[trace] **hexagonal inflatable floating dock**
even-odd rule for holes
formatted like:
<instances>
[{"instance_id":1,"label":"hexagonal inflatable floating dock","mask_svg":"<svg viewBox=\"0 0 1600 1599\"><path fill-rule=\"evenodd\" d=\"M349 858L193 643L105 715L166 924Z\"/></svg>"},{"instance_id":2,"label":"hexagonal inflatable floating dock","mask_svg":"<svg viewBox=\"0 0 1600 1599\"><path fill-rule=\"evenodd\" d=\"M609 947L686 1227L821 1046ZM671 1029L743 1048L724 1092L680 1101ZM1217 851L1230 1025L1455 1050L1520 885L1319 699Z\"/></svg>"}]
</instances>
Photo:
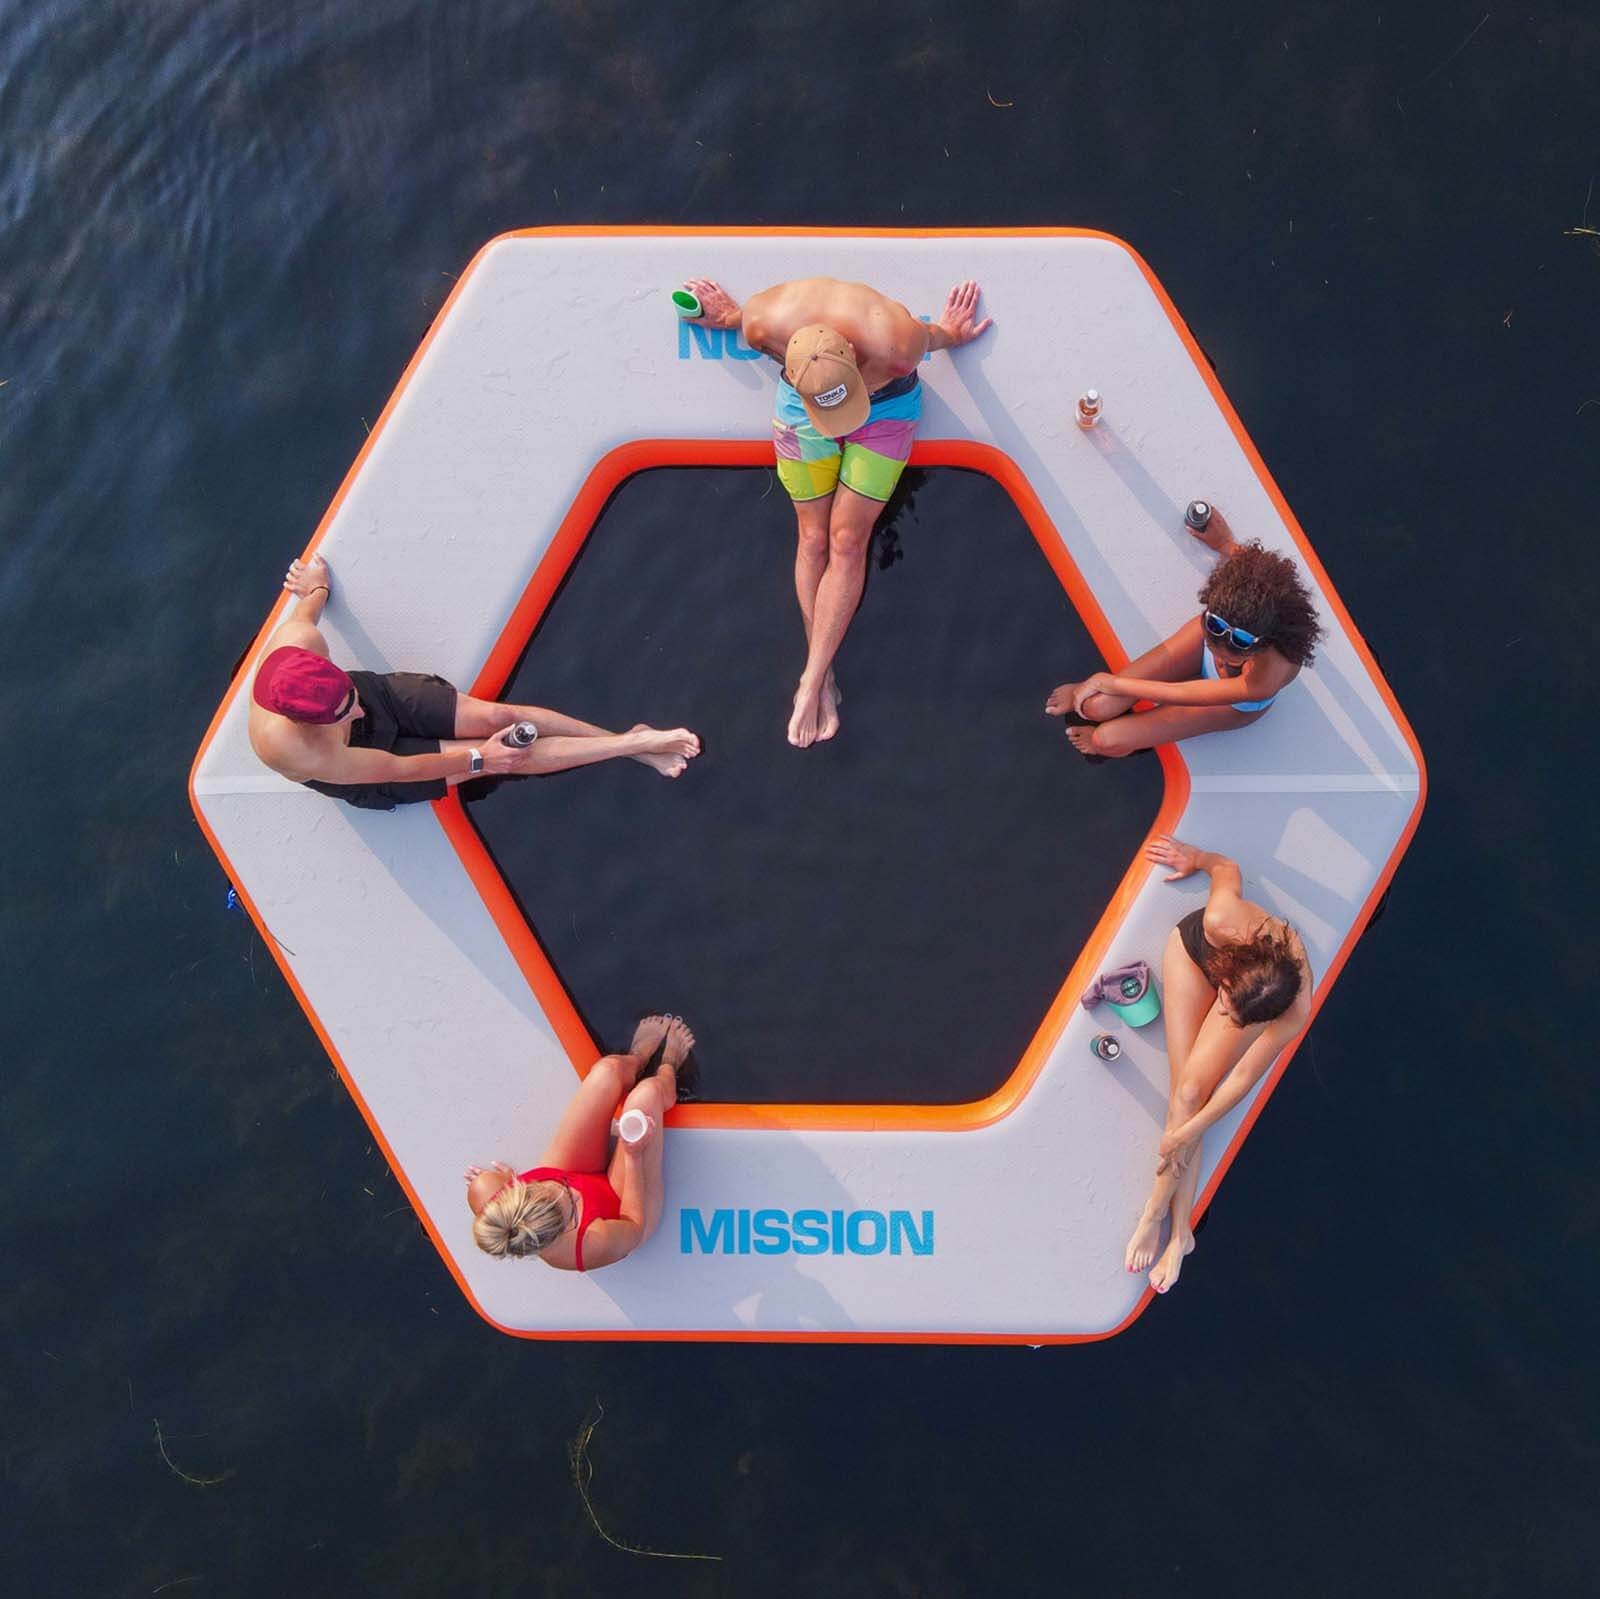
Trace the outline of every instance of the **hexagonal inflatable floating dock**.
<instances>
[{"instance_id":1,"label":"hexagonal inflatable floating dock","mask_svg":"<svg viewBox=\"0 0 1600 1599\"><path fill-rule=\"evenodd\" d=\"M1205 561L1180 528L1186 500L1211 495L1238 529L1297 560L1317 598L1329 636L1273 715L1239 732L1161 749L1103 900L995 1080L952 1103L768 1095L680 1106L668 1121L666 1217L653 1239L620 1266L584 1275L490 1260L473 1247L459 1173L470 1159L536 1151L598 1048L538 902L520 903L460 797L390 813L355 811L264 771L246 741L246 686L279 611L270 615L209 728L190 777L195 814L464 1294L493 1325L522 1336L1062 1342L1104 1337L1130 1324L1150 1292L1122 1269L1122 1249L1147 1189L1168 1086L1160 1027L1124 1031L1120 1061L1096 1061L1088 1040L1103 1025L1075 1003L1093 973L1134 957L1157 963L1169 929L1200 898L1189 883L1168 887L1136 855L1149 830L1173 831L1240 859L1253 896L1291 920L1305 938L1320 1007L1382 895L1419 819L1425 786L1421 752L1385 681L1189 333L1147 266L1120 240L1076 230L993 232L555 229L508 235L486 246L462 276L312 540L335 570L338 593L322 624L336 661L353 668L430 670L489 698L504 690L606 504L638 474L664 468L769 466L770 367L736 338L678 322L667 294L687 276L711 273L742 292L805 274L858 278L932 312L952 282L976 277L997 325L978 345L925 362L926 404L913 466L983 472L1004 490L1105 663L1120 667L1191 614ZM1200 1206L1208 1202L1289 1061L1293 1048L1204 1142ZM1089 432L1073 425L1073 397L1089 384L1108 393L1107 417ZM1038 661L1040 700L1058 662ZM673 798L693 804L692 768Z\"/></svg>"}]
</instances>

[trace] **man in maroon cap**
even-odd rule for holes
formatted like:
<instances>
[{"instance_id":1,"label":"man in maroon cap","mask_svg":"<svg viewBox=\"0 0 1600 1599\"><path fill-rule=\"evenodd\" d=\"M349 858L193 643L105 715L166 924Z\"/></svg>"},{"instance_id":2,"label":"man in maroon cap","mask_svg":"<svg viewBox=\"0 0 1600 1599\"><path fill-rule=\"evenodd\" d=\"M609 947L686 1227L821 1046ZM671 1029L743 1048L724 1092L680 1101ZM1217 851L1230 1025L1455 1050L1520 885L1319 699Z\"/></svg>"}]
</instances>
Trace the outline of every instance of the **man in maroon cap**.
<instances>
[{"instance_id":1,"label":"man in maroon cap","mask_svg":"<svg viewBox=\"0 0 1600 1599\"><path fill-rule=\"evenodd\" d=\"M808 648L787 731L788 742L802 748L833 737L839 729L839 693L831 664L862 596L870 535L909 458L922 407L918 366L927 352L966 345L990 327L991 319L977 320L979 285L969 280L952 288L939 321L924 324L903 305L865 284L820 277L782 283L753 295L741 306L713 280L692 278L685 284L701 302L703 320L713 328L740 329L746 342L781 364L773 422L777 472L795 507L799 527L795 582Z\"/></svg>"},{"instance_id":2,"label":"man in maroon cap","mask_svg":"<svg viewBox=\"0 0 1600 1599\"><path fill-rule=\"evenodd\" d=\"M420 673L345 671L331 662L318 624L330 597L328 566L320 556L291 563L283 584L298 600L270 640L253 681L248 730L252 748L266 765L289 779L362 808L391 810L395 805L442 798L450 786L477 776L542 775L622 756L635 759L667 777L676 778L700 749L699 739L684 727L664 732L641 724L620 735L540 707L488 702L461 693L440 677ZM539 736L525 748L506 743L505 731L518 722L532 722Z\"/></svg>"}]
</instances>

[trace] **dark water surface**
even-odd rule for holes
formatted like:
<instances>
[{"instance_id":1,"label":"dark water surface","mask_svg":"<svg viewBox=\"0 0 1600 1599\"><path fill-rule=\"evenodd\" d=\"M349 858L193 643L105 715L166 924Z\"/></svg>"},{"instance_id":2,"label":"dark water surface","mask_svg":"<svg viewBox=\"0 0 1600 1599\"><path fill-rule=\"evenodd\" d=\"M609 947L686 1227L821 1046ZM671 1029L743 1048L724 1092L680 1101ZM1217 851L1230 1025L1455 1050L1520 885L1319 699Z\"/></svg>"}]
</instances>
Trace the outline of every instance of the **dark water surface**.
<instances>
[{"instance_id":1,"label":"dark water surface","mask_svg":"<svg viewBox=\"0 0 1600 1599\"><path fill-rule=\"evenodd\" d=\"M1590 839L1600 257L1578 227L1600 162L1600 18L1590 5L906 7L557 3L0 4L0 575L8 671L3 1101L5 1592L48 1595L1020 1594L1579 1594L1597 1570L1597 1092L1585 1005L1596 964ZM222 908L226 885L187 812L183 775L228 674L460 268L485 239L512 226L571 221L1100 226L1136 244L1189 320L1414 721L1431 767L1431 804L1382 922L1362 943L1220 1195L1178 1291L1117 1340L1067 1350L531 1345L495 1335L462 1303L250 925ZM593 1502L613 1533L658 1549L720 1552L722 1564L649 1561L608 1548L584 1517L565 1451L598 1397Z\"/></svg>"},{"instance_id":2,"label":"dark water surface","mask_svg":"<svg viewBox=\"0 0 1600 1599\"><path fill-rule=\"evenodd\" d=\"M595 1039L621 1049L642 1009L671 1009L694 1019L703 1100L954 1104L990 1095L1011 1075L1148 831L1165 791L1156 757L1090 765L1064 751L1059 722L1040 714L1049 686L1085 677L1104 663L1014 502L993 478L955 469L909 472L877 532L863 608L836 660L848 733L800 754L783 739L805 643L793 590L795 514L770 469L651 470L627 480L610 502L502 696L513 703L555 706L608 726L693 724L704 747L684 778L668 787L632 762L504 786L468 810Z\"/></svg>"}]
</instances>

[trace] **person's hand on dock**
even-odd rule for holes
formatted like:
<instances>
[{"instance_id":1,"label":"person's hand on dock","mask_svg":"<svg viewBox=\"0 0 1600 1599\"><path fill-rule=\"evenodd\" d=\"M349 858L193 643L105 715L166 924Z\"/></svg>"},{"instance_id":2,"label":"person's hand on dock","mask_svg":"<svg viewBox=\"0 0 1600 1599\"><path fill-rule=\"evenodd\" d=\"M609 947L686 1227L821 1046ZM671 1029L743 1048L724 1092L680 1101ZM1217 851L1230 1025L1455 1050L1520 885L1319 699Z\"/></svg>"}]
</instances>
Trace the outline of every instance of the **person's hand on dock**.
<instances>
[{"instance_id":1,"label":"person's hand on dock","mask_svg":"<svg viewBox=\"0 0 1600 1599\"><path fill-rule=\"evenodd\" d=\"M313 555L308 561L296 559L291 562L283 581L282 587L300 598L306 598L318 588L330 592L330 573L326 562L321 555Z\"/></svg>"},{"instance_id":2,"label":"person's hand on dock","mask_svg":"<svg viewBox=\"0 0 1600 1599\"><path fill-rule=\"evenodd\" d=\"M976 281L968 280L953 287L949 293L944 311L938 321L930 326L943 334L942 342L936 338L930 339L930 349L960 347L975 340L992 325L993 317L987 317L978 323L976 316L981 291Z\"/></svg>"},{"instance_id":3,"label":"person's hand on dock","mask_svg":"<svg viewBox=\"0 0 1600 1599\"><path fill-rule=\"evenodd\" d=\"M714 280L699 278L688 278L683 285L699 298L703 315L698 319L709 327L725 329L741 327L742 311L738 302Z\"/></svg>"},{"instance_id":4,"label":"person's hand on dock","mask_svg":"<svg viewBox=\"0 0 1600 1599\"><path fill-rule=\"evenodd\" d=\"M1172 882L1181 880L1201 869L1200 851L1168 834L1154 836L1146 845L1144 852L1147 859L1170 869L1163 881Z\"/></svg>"}]
</instances>

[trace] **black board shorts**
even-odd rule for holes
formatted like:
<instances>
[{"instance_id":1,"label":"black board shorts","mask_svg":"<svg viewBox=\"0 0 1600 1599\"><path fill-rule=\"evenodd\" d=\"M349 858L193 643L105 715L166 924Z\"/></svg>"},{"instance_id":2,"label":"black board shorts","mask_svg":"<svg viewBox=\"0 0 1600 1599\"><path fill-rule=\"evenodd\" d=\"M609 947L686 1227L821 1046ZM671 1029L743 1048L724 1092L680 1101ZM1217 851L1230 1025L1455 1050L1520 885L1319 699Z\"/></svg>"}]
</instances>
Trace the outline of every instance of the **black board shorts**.
<instances>
[{"instance_id":1,"label":"black board shorts","mask_svg":"<svg viewBox=\"0 0 1600 1599\"><path fill-rule=\"evenodd\" d=\"M382 674L357 670L349 673L365 713L350 725L349 747L380 749L399 756L438 753L441 740L454 737L457 690L444 679L432 674L401 672ZM305 786L359 808L388 811L400 805L442 799L449 788L444 778L429 781L370 784L339 784L308 781Z\"/></svg>"}]
</instances>

